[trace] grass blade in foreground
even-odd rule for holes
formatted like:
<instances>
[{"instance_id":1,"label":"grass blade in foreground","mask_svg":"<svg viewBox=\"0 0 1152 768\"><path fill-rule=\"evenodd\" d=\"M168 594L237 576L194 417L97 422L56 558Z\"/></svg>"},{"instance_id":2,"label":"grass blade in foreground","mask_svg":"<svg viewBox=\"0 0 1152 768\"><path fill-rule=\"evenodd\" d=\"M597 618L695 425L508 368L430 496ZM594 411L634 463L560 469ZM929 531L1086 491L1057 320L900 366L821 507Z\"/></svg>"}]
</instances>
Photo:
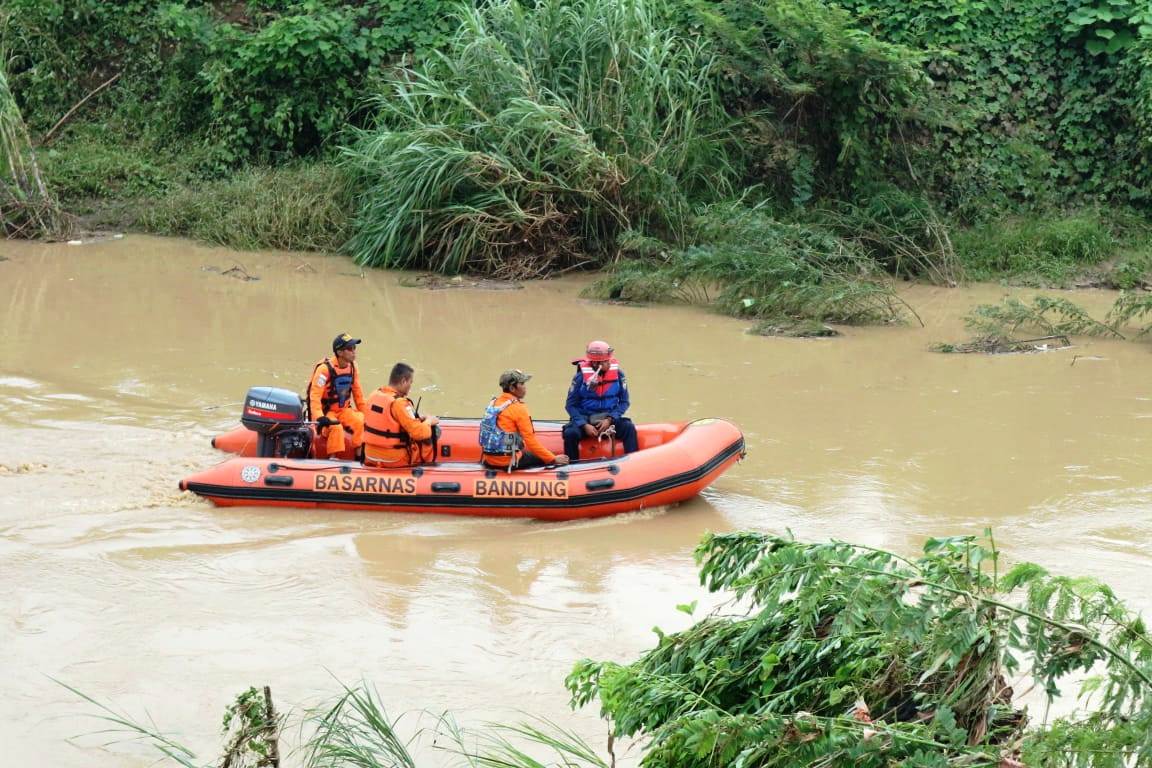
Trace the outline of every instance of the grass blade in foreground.
<instances>
[{"instance_id":1,"label":"grass blade in foreground","mask_svg":"<svg viewBox=\"0 0 1152 768\"><path fill-rule=\"evenodd\" d=\"M0 47L0 149L4 162L0 169L0 226L7 237L35 238L60 234L64 230L66 221L43 181L21 112L10 89L6 72L7 51Z\"/></svg>"}]
</instances>

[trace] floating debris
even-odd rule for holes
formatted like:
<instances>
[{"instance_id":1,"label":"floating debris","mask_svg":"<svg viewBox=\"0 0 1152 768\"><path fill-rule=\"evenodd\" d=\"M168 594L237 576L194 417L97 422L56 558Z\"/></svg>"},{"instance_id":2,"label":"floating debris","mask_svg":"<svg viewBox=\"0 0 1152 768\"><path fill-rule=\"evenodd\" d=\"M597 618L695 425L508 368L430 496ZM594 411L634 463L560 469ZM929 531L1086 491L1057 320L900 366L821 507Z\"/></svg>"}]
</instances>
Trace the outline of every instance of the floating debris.
<instances>
[{"instance_id":1,"label":"floating debris","mask_svg":"<svg viewBox=\"0 0 1152 768\"><path fill-rule=\"evenodd\" d=\"M825 338L841 336L840 332L833 328L818 321L777 322L763 321L747 331L751 334L765 336L773 336L795 338Z\"/></svg>"},{"instance_id":2,"label":"floating debris","mask_svg":"<svg viewBox=\"0 0 1152 768\"><path fill-rule=\"evenodd\" d=\"M82 231L64 242L68 245L74 246L96 244L114 240L119 240L124 238L124 234L120 233L105 231Z\"/></svg>"},{"instance_id":3,"label":"floating debris","mask_svg":"<svg viewBox=\"0 0 1152 768\"><path fill-rule=\"evenodd\" d=\"M220 274L244 281L252 281L261 279L257 276L251 275L240 265L236 265Z\"/></svg>"},{"instance_id":4,"label":"floating debris","mask_svg":"<svg viewBox=\"0 0 1152 768\"><path fill-rule=\"evenodd\" d=\"M1017 340L1006 337L993 335L976 339L970 343L956 344L942 343L931 346L931 351L949 354L1010 354L1044 352L1067 348L1072 346L1068 337L1064 335L1052 335L1028 339Z\"/></svg>"},{"instance_id":5,"label":"floating debris","mask_svg":"<svg viewBox=\"0 0 1152 768\"><path fill-rule=\"evenodd\" d=\"M243 281L255 281L260 280L260 276L251 275L241 264L236 264L226 270L222 270L218 267L211 265L205 265L201 267L202 271L217 273L226 276Z\"/></svg>"},{"instance_id":6,"label":"floating debris","mask_svg":"<svg viewBox=\"0 0 1152 768\"><path fill-rule=\"evenodd\" d=\"M524 287L516 281L485 278L468 278L461 276L448 277L432 273L428 273L409 277L400 277L399 284L403 287L423 288L430 290L441 290L457 288L488 290L519 290Z\"/></svg>"}]
</instances>

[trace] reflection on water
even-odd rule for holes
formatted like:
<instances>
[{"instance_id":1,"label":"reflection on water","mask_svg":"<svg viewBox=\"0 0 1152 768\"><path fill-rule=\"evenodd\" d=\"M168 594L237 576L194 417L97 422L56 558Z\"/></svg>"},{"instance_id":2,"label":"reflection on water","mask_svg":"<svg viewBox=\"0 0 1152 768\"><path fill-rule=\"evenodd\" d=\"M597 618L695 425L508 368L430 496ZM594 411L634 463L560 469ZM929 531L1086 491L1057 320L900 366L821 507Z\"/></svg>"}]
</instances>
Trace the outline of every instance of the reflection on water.
<instances>
[{"instance_id":1,"label":"reflection on water","mask_svg":"<svg viewBox=\"0 0 1152 768\"><path fill-rule=\"evenodd\" d=\"M0 507L0 642L6 695L0 703L0 737L16 764L66 766L152 765L152 757L134 747L100 748L105 739L64 740L101 727L77 717L88 710L46 676L63 680L139 716L147 714L208 757L216 746L215 723L232 696L250 685L270 684L285 707L317 702L343 681L375 680L391 710L451 709L465 722L515 718L518 710L563 719L599 744L604 732L592 711L568 715L562 680L579 657L628 659L653 643L652 626L675 630L691 621L673 606L701 597L691 552L704 531L751 528L815 539L834 537L913 552L926 536L975 533L990 525L1010 557L1032 559L1059 571L1102 577L1140 607L1152 606L1152 520L1145 434L1152 417L1148 344L1089 340L1063 353L1000 357L934 355L928 344L965 339L961 317L973 303L998 300L1000 287L906 290L927 327L851 329L839 340L766 339L741 333L746 323L689 309L603 306L578 299L584 278L529 285L522 292L400 289L395 273L361 272L344 259L274 253L238 254L174 240L131 237L81 248L5 243L0 276ZM218 459L207 438L235 422L240 397L252 383L298 388L335 333L346 330L366 339L359 356L367 386L379 384L397 358L415 364L426 413L474 416L493 393L498 372L513 365L535 373L527 399L537 417L560 417L572 360L590 337L612 340L627 370L638 422L722 415L744 427L750 455L699 499L680 507L604 520L560 524L288 509L217 509L175 489L177 479ZM240 282L220 274L238 261L261 281ZM1099 310L1112 302L1107 293L1084 292L1076 299Z\"/></svg>"}]
</instances>

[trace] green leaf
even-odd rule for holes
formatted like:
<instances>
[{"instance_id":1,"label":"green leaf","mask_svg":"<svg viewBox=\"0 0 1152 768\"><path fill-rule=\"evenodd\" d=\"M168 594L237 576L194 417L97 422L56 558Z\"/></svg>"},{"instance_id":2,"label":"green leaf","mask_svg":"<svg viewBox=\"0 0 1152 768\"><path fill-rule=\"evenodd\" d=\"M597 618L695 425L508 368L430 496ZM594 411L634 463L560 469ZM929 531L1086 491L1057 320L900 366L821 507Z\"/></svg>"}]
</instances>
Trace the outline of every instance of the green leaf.
<instances>
[{"instance_id":1,"label":"green leaf","mask_svg":"<svg viewBox=\"0 0 1152 768\"><path fill-rule=\"evenodd\" d=\"M947 662L953 658L953 652L947 649L940 652L929 667L924 672L920 677L918 682L922 684L934 674Z\"/></svg>"}]
</instances>

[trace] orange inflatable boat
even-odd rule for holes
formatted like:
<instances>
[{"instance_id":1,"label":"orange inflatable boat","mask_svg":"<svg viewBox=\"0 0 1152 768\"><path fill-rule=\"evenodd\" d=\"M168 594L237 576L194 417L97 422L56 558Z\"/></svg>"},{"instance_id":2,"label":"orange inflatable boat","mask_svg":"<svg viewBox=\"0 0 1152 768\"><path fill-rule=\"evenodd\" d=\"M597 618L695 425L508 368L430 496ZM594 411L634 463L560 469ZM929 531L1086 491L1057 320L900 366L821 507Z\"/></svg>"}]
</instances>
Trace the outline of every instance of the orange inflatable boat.
<instances>
[{"instance_id":1,"label":"orange inflatable boat","mask_svg":"<svg viewBox=\"0 0 1152 768\"><path fill-rule=\"evenodd\" d=\"M223 506L258 505L394 511L557 520L598 517L681 502L696 495L744 456L744 437L732 423L714 418L689 422L637 425L640 451L624 456L621 445L590 439L581 444L581 460L566 466L513 471L493 470L479 464L479 419L441 419L436 464L401 468L367 467L349 457L292 458L296 456L314 456L323 443L289 405L292 417L262 419L245 409L245 426L215 437L213 446L238 455L181 481L179 486ZM535 430L543 443L554 452L562 452L562 421L537 421ZM269 436L285 423L304 426L285 447ZM254 397L251 390L247 401L273 407L276 403L268 389Z\"/></svg>"}]
</instances>

